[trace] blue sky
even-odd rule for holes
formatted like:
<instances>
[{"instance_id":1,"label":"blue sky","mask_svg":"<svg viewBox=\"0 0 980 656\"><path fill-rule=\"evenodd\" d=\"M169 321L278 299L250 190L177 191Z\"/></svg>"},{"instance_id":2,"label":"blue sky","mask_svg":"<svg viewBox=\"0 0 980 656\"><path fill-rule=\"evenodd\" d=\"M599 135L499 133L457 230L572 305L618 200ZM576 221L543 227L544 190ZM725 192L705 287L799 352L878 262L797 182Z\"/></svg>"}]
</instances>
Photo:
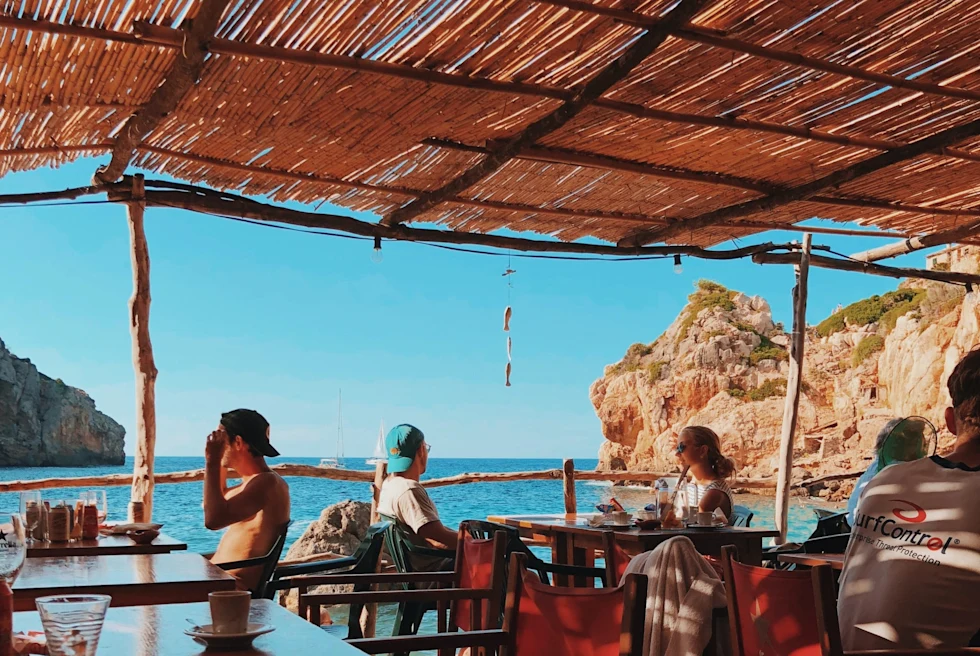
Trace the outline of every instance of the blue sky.
<instances>
[{"instance_id":1,"label":"blue sky","mask_svg":"<svg viewBox=\"0 0 980 656\"><path fill-rule=\"evenodd\" d=\"M603 437L587 393L592 382L634 342L652 342L678 314L699 277L767 298L777 321L790 322L791 267L756 266L749 261L714 262L684 258L682 275L673 274L671 262L573 262L513 259L513 387L504 388L505 342L501 319L507 302L506 258L450 252L416 244L385 243L383 263L371 262L371 243L276 230L182 211L150 208L146 220L152 279L151 332L159 375L157 383L158 455L202 455L204 439L224 410L254 406L271 421L273 442L285 456L325 456L335 454L338 390L343 388L346 455L369 456L381 421L416 423L435 447L434 457L594 457ZM127 455L132 453L135 408L127 304L132 289L127 225L122 205L0 208L0 336L17 356L29 358L46 374L88 391L100 409L127 427ZM808 320L817 323L837 306L895 288L897 280L817 269L812 271ZM89 159L58 169L15 174L0 179L0 194L86 185L100 160ZM881 244L883 240L816 235L814 241L850 253ZM892 261L907 266L924 266L925 255L917 254ZM790 241L799 233L770 233L765 240ZM324 204L321 212L353 213Z\"/></svg>"}]
</instances>

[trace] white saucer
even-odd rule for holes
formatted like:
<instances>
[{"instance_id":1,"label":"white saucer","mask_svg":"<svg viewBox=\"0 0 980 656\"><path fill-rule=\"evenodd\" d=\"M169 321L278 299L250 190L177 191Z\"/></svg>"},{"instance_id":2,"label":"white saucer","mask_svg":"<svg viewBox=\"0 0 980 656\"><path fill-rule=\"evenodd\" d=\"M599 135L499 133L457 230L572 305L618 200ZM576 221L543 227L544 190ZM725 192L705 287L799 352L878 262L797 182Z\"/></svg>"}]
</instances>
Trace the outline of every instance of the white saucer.
<instances>
[{"instance_id":1,"label":"white saucer","mask_svg":"<svg viewBox=\"0 0 980 656\"><path fill-rule=\"evenodd\" d=\"M203 642L210 648L221 650L227 650L247 648L255 638L274 631L275 627L270 625L257 623L249 623L244 633L214 633L212 624L197 625L184 630L185 634Z\"/></svg>"},{"instance_id":2,"label":"white saucer","mask_svg":"<svg viewBox=\"0 0 980 656\"><path fill-rule=\"evenodd\" d=\"M689 528L709 529L720 528L725 526L728 524L718 522L707 525L705 525L694 523L687 526Z\"/></svg>"}]
</instances>

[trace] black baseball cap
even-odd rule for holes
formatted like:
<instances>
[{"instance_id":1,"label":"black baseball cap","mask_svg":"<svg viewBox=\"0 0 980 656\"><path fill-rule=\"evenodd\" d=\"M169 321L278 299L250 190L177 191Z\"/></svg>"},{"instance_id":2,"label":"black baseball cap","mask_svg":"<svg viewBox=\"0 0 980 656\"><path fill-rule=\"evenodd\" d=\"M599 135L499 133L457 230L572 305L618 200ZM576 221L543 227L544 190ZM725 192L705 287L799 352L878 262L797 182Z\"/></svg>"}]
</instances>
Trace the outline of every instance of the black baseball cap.
<instances>
[{"instance_id":1,"label":"black baseball cap","mask_svg":"<svg viewBox=\"0 0 980 656\"><path fill-rule=\"evenodd\" d=\"M257 411L249 409L237 409L222 414L221 422L229 436L238 436L262 456L275 457L281 454L270 444L268 436L269 422Z\"/></svg>"}]
</instances>

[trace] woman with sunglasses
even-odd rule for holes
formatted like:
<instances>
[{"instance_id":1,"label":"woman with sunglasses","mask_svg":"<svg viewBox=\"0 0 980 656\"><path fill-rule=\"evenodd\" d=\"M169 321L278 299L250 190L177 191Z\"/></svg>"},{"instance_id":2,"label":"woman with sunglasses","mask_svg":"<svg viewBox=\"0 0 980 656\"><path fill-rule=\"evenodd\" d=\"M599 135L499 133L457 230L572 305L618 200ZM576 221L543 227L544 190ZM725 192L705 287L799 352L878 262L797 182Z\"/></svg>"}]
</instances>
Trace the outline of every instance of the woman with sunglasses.
<instances>
[{"instance_id":1,"label":"woman with sunglasses","mask_svg":"<svg viewBox=\"0 0 980 656\"><path fill-rule=\"evenodd\" d=\"M707 426L690 426L683 429L678 438L676 454L683 467L687 465L694 482L687 487L687 504L697 505L700 511L707 512L720 508L727 518L731 519L734 503L732 492L727 479L733 475L735 470L734 461L721 453L720 440L717 434Z\"/></svg>"}]
</instances>

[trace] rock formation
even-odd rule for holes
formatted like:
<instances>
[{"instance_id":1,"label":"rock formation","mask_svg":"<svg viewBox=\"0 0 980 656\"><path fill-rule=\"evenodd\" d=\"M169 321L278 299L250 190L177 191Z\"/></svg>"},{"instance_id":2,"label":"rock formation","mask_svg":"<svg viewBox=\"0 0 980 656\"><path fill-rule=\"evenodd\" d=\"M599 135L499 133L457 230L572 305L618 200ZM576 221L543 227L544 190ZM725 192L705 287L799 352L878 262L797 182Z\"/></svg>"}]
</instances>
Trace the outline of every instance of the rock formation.
<instances>
[{"instance_id":1,"label":"rock formation","mask_svg":"<svg viewBox=\"0 0 980 656\"><path fill-rule=\"evenodd\" d=\"M119 465L124 463L124 428L108 416L96 410L94 401L83 391L41 374L29 360L15 357L0 340L0 466L78 466L108 464Z\"/></svg>"},{"instance_id":2,"label":"rock formation","mask_svg":"<svg viewBox=\"0 0 980 656\"><path fill-rule=\"evenodd\" d=\"M774 476L778 453L787 370L788 334L773 322L767 302L702 280L687 306L665 332L651 344L633 344L620 362L606 367L604 375L591 386L590 395L606 439L599 449L600 469L674 470L673 450L679 430L690 423L708 425L721 435L724 450L737 461L740 476ZM942 412L950 401L944 384L960 356L980 341L980 306L976 293L967 295L962 287L924 281L906 281L895 291L850 305L807 330L799 429L796 442L797 478L864 469L879 429L892 416L922 415L940 429L940 450L952 441L942 422ZM954 269L977 271L977 249L958 249ZM933 257L929 266L944 267Z\"/></svg>"},{"instance_id":3,"label":"rock formation","mask_svg":"<svg viewBox=\"0 0 980 656\"><path fill-rule=\"evenodd\" d=\"M307 558L321 554L332 554L340 556L352 555L366 534L370 523L370 504L358 501L346 500L330 506L323 510L319 519L312 522L303 534L289 549L284 560L295 560ZM353 586L320 586L310 589L312 593L342 592L351 590ZM287 594L287 608L296 613L297 601L297 594L294 589Z\"/></svg>"}]
</instances>

